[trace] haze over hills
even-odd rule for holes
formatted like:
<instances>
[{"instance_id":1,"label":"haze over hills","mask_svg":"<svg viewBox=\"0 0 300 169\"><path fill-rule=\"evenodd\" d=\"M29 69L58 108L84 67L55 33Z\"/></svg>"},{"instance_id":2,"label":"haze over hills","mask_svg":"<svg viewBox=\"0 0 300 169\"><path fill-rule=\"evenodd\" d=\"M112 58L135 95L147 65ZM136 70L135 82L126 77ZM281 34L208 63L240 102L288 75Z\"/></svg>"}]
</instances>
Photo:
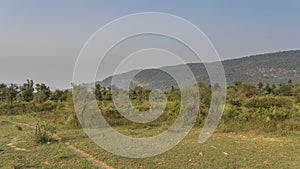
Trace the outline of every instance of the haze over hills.
<instances>
[{"instance_id":1,"label":"haze over hills","mask_svg":"<svg viewBox=\"0 0 300 169\"><path fill-rule=\"evenodd\" d=\"M293 51L288 51L255 55L241 58L222 61L224 68L226 76L227 84L233 84L238 80L256 85L260 82L272 84L277 84L286 82L290 79L294 82L300 82L300 50L291 50ZM134 70L126 73L115 75L118 80L117 83L125 86L128 83L131 76L138 71L141 71L132 79L131 86L140 85L147 88L159 88L163 89L168 88L172 86L177 86L175 80L169 75L163 71L156 69L147 69L143 70ZM195 77L197 81L201 81L205 83L209 83L209 79L205 67L203 63L190 63L188 65ZM162 67L161 69L173 72L181 75L180 67L185 65L178 65L176 66ZM103 86L110 86L112 77L109 77L98 83L99 83ZM215 64L213 63L207 63L210 64Z\"/></svg>"}]
</instances>

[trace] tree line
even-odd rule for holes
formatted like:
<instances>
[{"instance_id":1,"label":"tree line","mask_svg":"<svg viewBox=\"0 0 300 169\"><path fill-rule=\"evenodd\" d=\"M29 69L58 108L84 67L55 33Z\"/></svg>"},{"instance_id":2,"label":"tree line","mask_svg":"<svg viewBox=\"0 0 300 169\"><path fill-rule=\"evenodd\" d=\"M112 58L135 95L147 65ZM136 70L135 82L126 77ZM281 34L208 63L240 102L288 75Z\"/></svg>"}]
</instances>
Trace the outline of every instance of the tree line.
<instances>
[{"instance_id":1,"label":"tree line","mask_svg":"<svg viewBox=\"0 0 300 169\"><path fill-rule=\"evenodd\" d=\"M223 123L224 131L230 131L242 128L250 128L248 129L260 128L267 131L270 130L275 131L280 129L285 131L294 130L300 130L300 84L289 81L276 85L264 84L260 82L255 85L238 81L233 85L227 87L227 95L226 104L221 122L221 127ZM72 96L72 90L57 90L51 91L49 86L43 83L35 83L31 80L28 80L21 85L12 84L8 85L4 84L0 84L0 114L15 114L35 112L50 112L65 114L64 116L70 116L74 120L76 125L78 125L74 111ZM96 84L93 91L97 100L99 108L108 121L113 125L132 124L119 114L113 102L112 95L112 88L118 92L129 92L129 97L133 105L136 109L144 111L150 108L149 97L151 90L138 86L133 87L130 91L125 91L114 86L106 87ZM181 96L180 89L171 86L170 90L164 92L167 98L167 105L165 110L156 122L160 122L172 123L176 119L181 107L180 102ZM200 104L197 122L200 126L203 125L208 114L211 100L211 92L212 88L218 88L218 85L211 86L199 81L198 85L200 96Z\"/></svg>"},{"instance_id":2,"label":"tree line","mask_svg":"<svg viewBox=\"0 0 300 169\"><path fill-rule=\"evenodd\" d=\"M51 91L49 86L48 86L43 83L38 83L34 84L33 80L27 80L24 84L19 86L16 84L12 84L8 85L4 84L5 83L0 84L0 102L5 103L24 102L30 102L32 101L40 103L44 102L48 100L55 101L62 101L60 102L66 101L68 91L66 90L59 90Z\"/></svg>"}]
</instances>

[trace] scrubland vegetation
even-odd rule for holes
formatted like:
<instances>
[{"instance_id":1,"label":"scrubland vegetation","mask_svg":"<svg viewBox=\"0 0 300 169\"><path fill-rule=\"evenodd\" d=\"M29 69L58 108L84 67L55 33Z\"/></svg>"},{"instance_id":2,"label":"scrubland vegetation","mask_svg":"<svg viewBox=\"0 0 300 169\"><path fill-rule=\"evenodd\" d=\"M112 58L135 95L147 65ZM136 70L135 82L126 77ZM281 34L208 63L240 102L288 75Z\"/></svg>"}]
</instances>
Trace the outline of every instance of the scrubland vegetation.
<instances>
[{"instance_id":1,"label":"scrubland vegetation","mask_svg":"<svg viewBox=\"0 0 300 169\"><path fill-rule=\"evenodd\" d=\"M201 95L199 115L194 128L184 141L170 151L155 157L143 159L129 159L113 155L101 149L84 134L74 112L71 90L61 90L51 91L46 84L36 84L29 80L20 86L14 84L8 85L0 84L0 118L1 125L0 156L1 160L0 167L9 168L13 166L20 166L20 168L35 168L57 166L54 168L66 168L66 166L75 166L69 164L79 157L62 148L58 150L59 144L53 141L48 135L56 132L65 140L112 166L119 168L222 168L300 168L299 158L300 109L300 85L290 81L277 85L261 84L254 85L238 81L233 85L227 87L227 98L223 116L215 134L205 144L198 144L197 139L208 113L211 97L211 89L219 86L211 86L198 82L199 91ZM165 91L167 98L167 105L165 110L159 118L148 124L134 123L124 118L116 109L112 100L111 87L101 87L98 83L95 87L95 94L100 109L109 124L122 133L136 137L146 137L156 135L168 128L175 120L180 109L180 90L175 88ZM150 106L149 97L150 90L137 86L129 91L130 99L137 110L148 110ZM35 125L39 122L41 131L37 133L23 126L8 123L8 121L15 121ZM11 139L19 139L23 141L14 140L17 144L27 150L21 151L13 150L5 145L12 142ZM82 160L77 160L78 166L91 166ZM56 150L60 156L48 157L52 154L55 154ZM69 155L65 158L64 152ZM41 155L39 160L37 154ZM33 160L28 158L38 158ZM48 151L52 152L46 155Z\"/></svg>"},{"instance_id":2,"label":"scrubland vegetation","mask_svg":"<svg viewBox=\"0 0 300 169\"><path fill-rule=\"evenodd\" d=\"M291 132L300 130L299 124L300 112L300 84L295 84L291 81L277 85L272 85L260 83L256 86L238 81L233 85L227 87L227 93L226 104L219 131L228 132L239 132L255 130L265 132L274 132L280 134L288 134ZM29 80L21 86L13 84L10 85L0 84L0 114L8 116L25 114L35 116L39 116L40 114L55 113L51 119L55 119L56 123L67 123L76 128L80 127L74 112L71 90L61 90L51 91L49 87L44 84L34 84L33 81ZM132 123L124 118L116 109L112 100L111 87L101 87L98 83L95 87L95 94L100 109L106 119L112 126L125 125L140 125ZM180 109L180 89L172 88L165 92L168 101L164 113L154 122L171 124L176 117ZM137 86L129 91L129 96L131 101L135 108L141 111L150 109L149 96L150 90ZM201 127L203 125L208 112L211 99L211 87L200 82L198 84L201 99L200 102L200 113L197 119L197 125Z\"/></svg>"}]
</instances>

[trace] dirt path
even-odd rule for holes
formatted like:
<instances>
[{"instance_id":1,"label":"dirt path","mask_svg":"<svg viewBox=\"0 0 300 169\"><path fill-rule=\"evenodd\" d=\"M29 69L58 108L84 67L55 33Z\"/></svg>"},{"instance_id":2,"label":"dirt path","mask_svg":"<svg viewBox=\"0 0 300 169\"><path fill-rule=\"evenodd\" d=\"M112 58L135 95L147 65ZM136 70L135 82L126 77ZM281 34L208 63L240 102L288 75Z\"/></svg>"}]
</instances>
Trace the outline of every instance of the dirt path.
<instances>
[{"instance_id":1,"label":"dirt path","mask_svg":"<svg viewBox=\"0 0 300 169\"><path fill-rule=\"evenodd\" d=\"M15 138L13 139L12 139L10 143L7 144L7 146L13 148L18 151L24 151L28 150L24 148L20 148L16 146L15 145L15 144L20 142L24 142L26 141L21 141L16 138Z\"/></svg>"},{"instance_id":2,"label":"dirt path","mask_svg":"<svg viewBox=\"0 0 300 169\"><path fill-rule=\"evenodd\" d=\"M62 141L61 136L60 138L57 134L53 135L53 139L54 139L58 141L64 145L66 147L74 152L81 157L84 158L95 165L96 166L102 169L114 169L113 167L109 166L105 163L102 161L96 159L96 158L89 154L79 149L72 145L68 142L66 142ZM36 127L29 124L23 123L12 121L6 121L8 122L19 125L25 126L32 129L36 129L34 128Z\"/></svg>"}]
</instances>

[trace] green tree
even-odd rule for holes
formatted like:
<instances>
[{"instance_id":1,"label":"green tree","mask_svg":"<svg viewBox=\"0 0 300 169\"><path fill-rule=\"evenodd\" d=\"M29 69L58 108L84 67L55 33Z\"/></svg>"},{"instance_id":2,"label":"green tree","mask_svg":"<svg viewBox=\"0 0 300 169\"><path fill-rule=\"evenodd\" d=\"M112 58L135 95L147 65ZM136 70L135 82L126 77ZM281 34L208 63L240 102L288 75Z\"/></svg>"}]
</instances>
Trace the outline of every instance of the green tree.
<instances>
[{"instance_id":1,"label":"green tree","mask_svg":"<svg viewBox=\"0 0 300 169\"><path fill-rule=\"evenodd\" d=\"M49 86L47 86L43 83L39 84L37 82L36 87L37 88L35 88L37 92L36 91L34 98L35 96L35 100L40 103L44 102L49 99L50 95L51 95L51 91Z\"/></svg>"},{"instance_id":2,"label":"green tree","mask_svg":"<svg viewBox=\"0 0 300 169\"><path fill-rule=\"evenodd\" d=\"M240 83L242 84L238 85L238 89L242 94L243 95L247 97L251 97L257 94L257 90L255 86L251 84L244 83Z\"/></svg>"},{"instance_id":3,"label":"green tree","mask_svg":"<svg viewBox=\"0 0 300 169\"><path fill-rule=\"evenodd\" d=\"M296 100L299 104L300 102L300 84L298 84L295 88L295 94Z\"/></svg>"},{"instance_id":4,"label":"green tree","mask_svg":"<svg viewBox=\"0 0 300 169\"><path fill-rule=\"evenodd\" d=\"M277 90L278 95L287 96L293 96L294 92L293 89L293 85L291 83L285 84L281 83L283 84L280 84Z\"/></svg>"},{"instance_id":5,"label":"green tree","mask_svg":"<svg viewBox=\"0 0 300 169\"><path fill-rule=\"evenodd\" d=\"M103 100L110 100L108 101L112 100L112 96L111 87L107 87L106 89L102 90L101 91Z\"/></svg>"},{"instance_id":6,"label":"green tree","mask_svg":"<svg viewBox=\"0 0 300 169\"><path fill-rule=\"evenodd\" d=\"M143 102L141 101L147 97L146 95L146 91L142 88L144 87L138 86L134 87L130 92L130 94L129 94L131 99L138 99L139 102Z\"/></svg>"},{"instance_id":7,"label":"green tree","mask_svg":"<svg viewBox=\"0 0 300 169\"><path fill-rule=\"evenodd\" d=\"M258 87L261 91L263 87L263 83L261 82L258 83Z\"/></svg>"},{"instance_id":8,"label":"green tree","mask_svg":"<svg viewBox=\"0 0 300 169\"><path fill-rule=\"evenodd\" d=\"M266 93L267 94L271 94L272 93L272 89L269 84L270 83L267 83L264 89L264 90Z\"/></svg>"},{"instance_id":9,"label":"green tree","mask_svg":"<svg viewBox=\"0 0 300 169\"><path fill-rule=\"evenodd\" d=\"M8 88L7 99L10 103L11 104L17 99L18 91L19 93L18 89L19 89L17 85L15 84L11 84Z\"/></svg>"},{"instance_id":10,"label":"green tree","mask_svg":"<svg viewBox=\"0 0 300 169\"><path fill-rule=\"evenodd\" d=\"M102 88L100 84L96 84L95 87L95 91L96 99L100 101L104 100L103 99L102 94Z\"/></svg>"},{"instance_id":11,"label":"green tree","mask_svg":"<svg viewBox=\"0 0 300 169\"><path fill-rule=\"evenodd\" d=\"M0 102L5 102L5 101L7 97L7 86L3 83L1 84L0 85Z\"/></svg>"},{"instance_id":12,"label":"green tree","mask_svg":"<svg viewBox=\"0 0 300 169\"><path fill-rule=\"evenodd\" d=\"M243 84L242 83L241 81L236 81L235 83L235 87L236 85L237 87Z\"/></svg>"},{"instance_id":13,"label":"green tree","mask_svg":"<svg viewBox=\"0 0 300 169\"><path fill-rule=\"evenodd\" d=\"M62 102L67 100L68 95L68 91L66 89L65 91L59 90L55 90L55 91L51 93L50 98L50 100L58 102L56 101L58 101Z\"/></svg>"},{"instance_id":14,"label":"green tree","mask_svg":"<svg viewBox=\"0 0 300 169\"><path fill-rule=\"evenodd\" d=\"M273 84L272 87L272 94L277 95L277 91L276 93L277 88L275 84Z\"/></svg>"},{"instance_id":15,"label":"green tree","mask_svg":"<svg viewBox=\"0 0 300 169\"><path fill-rule=\"evenodd\" d=\"M27 102L32 101L34 97L34 92L33 94L34 90L34 82L31 80L27 80L27 82L22 85L20 89L20 96L22 101L26 101Z\"/></svg>"}]
</instances>

